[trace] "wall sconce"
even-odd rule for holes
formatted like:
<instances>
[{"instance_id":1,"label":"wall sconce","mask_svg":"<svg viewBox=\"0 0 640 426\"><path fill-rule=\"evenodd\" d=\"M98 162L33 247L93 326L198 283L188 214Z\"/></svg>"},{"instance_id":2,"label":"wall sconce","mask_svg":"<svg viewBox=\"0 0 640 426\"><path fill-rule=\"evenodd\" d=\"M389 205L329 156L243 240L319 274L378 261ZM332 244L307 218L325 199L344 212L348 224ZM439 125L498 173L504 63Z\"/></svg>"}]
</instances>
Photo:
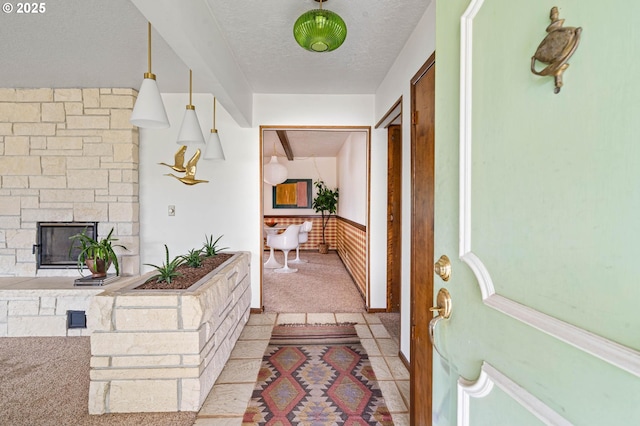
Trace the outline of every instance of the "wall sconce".
<instances>
[{"instance_id":1,"label":"wall sconce","mask_svg":"<svg viewBox=\"0 0 640 426\"><path fill-rule=\"evenodd\" d=\"M151 24L149 21L148 26L148 72L144 74L144 78L137 96L136 102L130 118L131 124L141 128L168 128L170 125L162 99L156 81L156 77L151 71Z\"/></svg>"}]
</instances>

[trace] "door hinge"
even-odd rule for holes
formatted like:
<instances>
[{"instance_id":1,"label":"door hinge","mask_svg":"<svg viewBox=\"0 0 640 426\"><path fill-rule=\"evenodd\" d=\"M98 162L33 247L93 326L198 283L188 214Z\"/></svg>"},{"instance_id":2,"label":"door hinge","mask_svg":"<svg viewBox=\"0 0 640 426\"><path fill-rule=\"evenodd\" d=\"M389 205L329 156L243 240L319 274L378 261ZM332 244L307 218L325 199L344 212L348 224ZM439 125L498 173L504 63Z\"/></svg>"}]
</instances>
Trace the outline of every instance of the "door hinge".
<instances>
[{"instance_id":1,"label":"door hinge","mask_svg":"<svg viewBox=\"0 0 640 426\"><path fill-rule=\"evenodd\" d=\"M411 340L415 340L415 325L412 325L411 328Z\"/></svg>"},{"instance_id":2,"label":"door hinge","mask_svg":"<svg viewBox=\"0 0 640 426\"><path fill-rule=\"evenodd\" d=\"M412 122L413 125L417 125L418 123L418 111L414 111L413 113Z\"/></svg>"}]
</instances>

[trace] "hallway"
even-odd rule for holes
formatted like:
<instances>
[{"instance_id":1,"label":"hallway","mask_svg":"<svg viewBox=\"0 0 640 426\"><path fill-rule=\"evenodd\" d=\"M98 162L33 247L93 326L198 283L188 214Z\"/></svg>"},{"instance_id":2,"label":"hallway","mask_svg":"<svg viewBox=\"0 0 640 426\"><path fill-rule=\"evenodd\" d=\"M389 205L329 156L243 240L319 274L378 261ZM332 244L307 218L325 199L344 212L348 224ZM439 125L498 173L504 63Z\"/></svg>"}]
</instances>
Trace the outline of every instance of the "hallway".
<instances>
[{"instance_id":1,"label":"hallway","mask_svg":"<svg viewBox=\"0 0 640 426\"><path fill-rule=\"evenodd\" d=\"M268 313L264 314L252 314L223 371L198 414L195 426L238 426L242 424L242 417L250 399L264 352L268 344L274 325L287 324L311 324L356 323L356 329L362 345L366 349L387 405L391 413L395 425L409 425L409 373L398 356L398 344L391 337L376 314L346 313Z\"/></svg>"}]
</instances>

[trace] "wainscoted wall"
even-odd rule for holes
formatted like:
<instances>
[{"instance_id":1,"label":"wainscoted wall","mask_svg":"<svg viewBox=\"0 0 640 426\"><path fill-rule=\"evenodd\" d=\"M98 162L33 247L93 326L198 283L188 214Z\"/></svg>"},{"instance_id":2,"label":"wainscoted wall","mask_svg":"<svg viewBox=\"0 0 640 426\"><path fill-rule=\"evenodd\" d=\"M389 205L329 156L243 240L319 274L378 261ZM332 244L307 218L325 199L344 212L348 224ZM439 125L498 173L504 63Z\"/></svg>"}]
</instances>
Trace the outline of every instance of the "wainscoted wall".
<instances>
[{"instance_id":1,"label":"wainscoted wall","mask_svg":"<svg viewBox=\"0 0 640 426\"><path fill-rule=\"evenodd\" d=\"M137 94L136 90L115 88L87 89L0 89L0 276L36 276L36 260L31 247L36 243L36 221L99 221L99 235L105 236L113 226L114 234L129 250L122 255L121 274L139 275L139 229L138 130L128 122ZM78 271L46 270L46 275L67 275Z\"/></svg>"},{"instance_id":2,"label":"wainscoted wall","mask_svg":"<svg viewBox=\"0 0 640 426\"><path fill-rule=\"evenodd\" d=\"M366 227L343 218L338 218L337 223L337 249L340 257L356 283L362 295L367 295L367 269L366 252L367 248L366 243L367 234Z\"/></svg>"}]
</instances>

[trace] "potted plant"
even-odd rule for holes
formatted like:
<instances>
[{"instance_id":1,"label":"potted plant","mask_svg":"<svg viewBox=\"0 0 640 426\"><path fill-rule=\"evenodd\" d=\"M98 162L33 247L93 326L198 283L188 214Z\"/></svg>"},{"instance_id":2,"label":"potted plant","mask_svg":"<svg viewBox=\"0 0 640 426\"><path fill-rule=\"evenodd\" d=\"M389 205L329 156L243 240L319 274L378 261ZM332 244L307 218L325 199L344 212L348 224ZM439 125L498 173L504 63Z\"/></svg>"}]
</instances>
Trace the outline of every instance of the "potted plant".
<instances>
[{"instance_id":1,"label":"potted plant","mask_svg":"<svg viewBox=\"0 0 640 426\"><path fill-rule=\"evenodd\" d=\"M80 272L84 264L92 272L92 278L102 278L107 275L107 271L112 263L116 271L116 275L119 275L119 265L117 256L113 247L119 247L127 251L126 246L112 243L119 240L112 236L114 231L113 227L106 237L102 239L95 239L86 234L86 228L82 233L76 234L69 238L79 245L71 246L80 250L77 260L78 269Z\"/></svg>"},{"instance_id":2,"label":"potted plant","mask_svg":"<svg viewBox=\"0 0 640 426\"><path fill-rule=\"evenodd\" d=\"M330 190L322 180L320 180L313 183L317 190L317 193L312 203L312 207L316 213L321 213L322 219L322 242L318 247L320 253L325 254L328 252L328 245L326 242L325 233L326 227L330 218L331 214L335 214L337 210L338 196L339 198L338 188Z\"/></svg>"}]
</instances>

